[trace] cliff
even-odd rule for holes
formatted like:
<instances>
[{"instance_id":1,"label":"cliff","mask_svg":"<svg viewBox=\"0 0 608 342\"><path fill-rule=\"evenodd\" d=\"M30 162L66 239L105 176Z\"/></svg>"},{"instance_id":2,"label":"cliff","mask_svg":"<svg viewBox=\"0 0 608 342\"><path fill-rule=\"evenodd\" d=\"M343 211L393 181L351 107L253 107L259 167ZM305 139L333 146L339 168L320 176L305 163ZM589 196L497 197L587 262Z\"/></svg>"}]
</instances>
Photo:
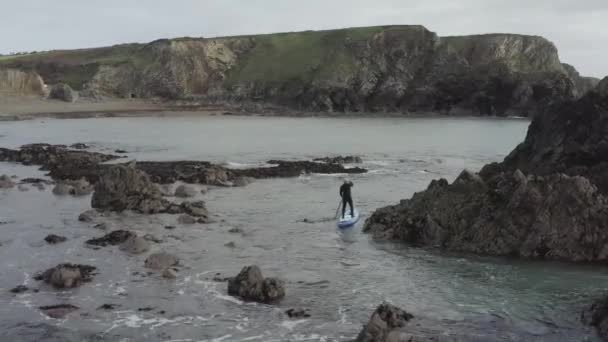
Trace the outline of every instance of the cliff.
<instances>
[{"instance_id":1,"label":"cliff","mask_svg":"<svg viewBox=\"0 0 608 342\"><path fill-rule=\"evenodd\" d=\"M366 222L364 230L373 234L377 239L396 239L419 245L453 251L470 252L479 254L573 261L608 262L608 232L605 228L608 221L608 143L605 138L608 133L608 78L606 78L581 99L556 106L532 120L525 140L503 162L486 165L477 175L465 170L451 185L444 179L432 181L427 189L396 205L378 209Z\"/></svg>"},{"instance_id":2,"label":"cliff","mask_svg":"<svg viewBox=\"0 0 608 342\"><path fill-rule=\"evenodd\" d=\"M303 111L390 112L440 112L445 114L514 115L534 115L550 104L574 98L586 92L592 82L582 77L571 67L560 63L555 45L541 37L504 34L453 37L441 37L421 26L379 26L325 31L313 31L237 37L164 39L145 44L131 44L95 49L46 52L0 60L0 65L39 73L49 84L66 83L78 90L86 88L119 97L161 98L169 100L180 100L239 105L252 104L272 104Z\"/></svg>"},{"instance_id":3,"label":"cliff","mask_svg":"<svg viewBox=\"0 0 608 342\"><path fill-rule=\"evenodd\" d=\"M8 96L17 95L32 95L43 96L46 90L43 81L41 77L35 73L31 72L25 72L14 69L0 69L0 95Z\"/></svg>"}]
</instances>

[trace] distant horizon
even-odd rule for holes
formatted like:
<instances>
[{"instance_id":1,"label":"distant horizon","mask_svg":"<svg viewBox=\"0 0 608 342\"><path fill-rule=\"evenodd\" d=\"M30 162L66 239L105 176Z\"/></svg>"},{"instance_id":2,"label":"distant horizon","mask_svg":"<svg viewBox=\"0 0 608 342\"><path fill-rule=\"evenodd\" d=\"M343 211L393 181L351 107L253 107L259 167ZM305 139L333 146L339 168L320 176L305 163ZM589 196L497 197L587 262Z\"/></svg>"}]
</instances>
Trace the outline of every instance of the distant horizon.
<instances>
[{"instance_id":1,"label":"distant horizon","mask_svg":"<svg viewBox=\"0 0 608 342\"><path fill-rule=\"evenodd\" d=\"M135 43L144 44L160 39L191 38L214 38L292 32L313 31L376 26L423 26L442 37L493 34L500 33L539 36L551 41L558 49L561 62L573 65L583 75L601 78L608 75L608 63L604 63L608 49L602 42L608 42L608 25L604 20L608 15L608 1L592 0L576 3L566 0L513 0L508 3L495 0L408 0L335 0L330 2L318 0L295 1L266 0L263 4L242 0L179 0L179 5L158 0L149 0L144 4L130 0L106 0L103 4L85 3L75 0L66 0L50 3L44 0L23 0L5 5L0 16L0 29L5 34L0 44L0 53L6 55L22 52L83 49Z\"/></svg>"}]
</instances>

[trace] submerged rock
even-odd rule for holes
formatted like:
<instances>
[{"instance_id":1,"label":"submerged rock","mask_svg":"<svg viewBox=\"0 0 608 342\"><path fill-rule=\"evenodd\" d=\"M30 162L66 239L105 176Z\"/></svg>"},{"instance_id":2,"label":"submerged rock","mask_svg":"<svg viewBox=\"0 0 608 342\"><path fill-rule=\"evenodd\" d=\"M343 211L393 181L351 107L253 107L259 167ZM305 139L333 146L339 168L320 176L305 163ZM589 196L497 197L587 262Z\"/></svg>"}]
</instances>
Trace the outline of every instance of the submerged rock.
<instances>
[{"instance_id":1,"label":"submerged rock","mask_svg":"<svg viewBox=\"0 0 608 342\"><path fill-rule=\"evenodd\" d=\"M108 311L109 310L113 310L121 306L118 304L104 304L97 308L97 310L104 310Z\"/></svg>"},{"instance_id":2,"label":"submerged rock","mask_svg":"<svg viewBox=\"0 0 608 342\"><path fill-rule=\"evenodd\" d=\"M364 327L357 337L355 342L394 342L407 341L399 339L399 329L404 327L414 316L406 312L399 308L387 303L384 303L379 306L372 315L369 321Z\"/></svg>"},{"instance_id":3,"label":"submerged rock","mask_svg":"<svg viewBox=\"0 0 608 342\"><path fill-rule=\"evenodd\" d=\"M300 309L291 308L293 309L289 309L284 313L290 318L299 319L312 317L311 316L308 311L310 310L306 309L298 308Z\"/></svg>"},{"instance_id":4,"label":"submerged rock","mask_svg":"<svg viewBox=\"0 0 608 342\"><path fill-rule=\"evenodd\" d=\"M585 324L595 327L599 335L603 340L608 341L608 296L604 296L604 297L597 300L591 305L583 311L582 315L582 319Z\"/></svg>"},{"instance_id":5,"label":"submerged rock","mask_svg":"<svg viewBox=\"0 0 608 342\"><path fill-rule=\"evenodd\" d=\"M187 225L191 225L196 223L197 222L195 218L189 215L185 214L178 216L178 223Z\"/></svg>"},{"instance_id":6,"label":"submerged rock","mask_svg":"<svg viewBox=\"0 0 608 342\"><path fill-rule=\"evenodd\" d=\"M68 239L66 237L60 236L54 234L50 234L44 239L47 243L51 244L55 244L63 242L64 242Z\"/></svg>"},{"instance_id":7,"label":"submerged rock","mask_svg":"<svg viewBox=\"0 0 608 342\"><path fill-rule=\"evenodd\" d=\"M264 278L260 269L256 265L244 267L237 276L229 279L228 284L228 294L239 297L243 299L264 303L271 303L281 300L285 295L285 291L284 282L274 278Z\"/></svg>"},{"instance_id":8,"label":"submerged rock","mask_svg":"<svg viewBox=\"0 0 608 342\"><path fill-rule=\"evenodd\" d=\"M104 247L110 245L118 245L123 243L129 239L134 237L137 235L130 231L121 230L117 230L109 233L101 237L92 239L86 241L86 244L97 246L101 246Z\"/></svg>"},{"instance_id":9,"label":"submerged rock","mask_svg":"<svg viewBox=\"0 0 608 342\"><path fill-rule=\"evenodd\" d=\"M27 188L27 186L23 184L19 184L18 186L18 190L23 192L28 191L30 190L28 186Z\"/></svg>"},{"instance_id":10,"label":"submerged rock","mask_svg":"<svg viewBox=\"0 0 608 342\"><path fill-rule=\"evenodd\" d=\"M358 164L362 163L362 161L361 157L357 156L339 156L335 157L332 157L316 158L312 160L316 162L321 162L331 164Z\"/></svg>"},{"instance_id":11,"label":"submerged rock","mask_svg":"<svg viewBox=\"0 0 608 342\"><path fill-rule=\"evenodd\" d=\"M0 189L8 189L12 188L16 185L8 175L1 175L0 178Z\"/></svg>"},{"instance_id":12,"label":"submerged rock","mask_svg":"<svg viewBox=\"0 0 608 342\"><path fill-rule=\"evenodd\" d=\"M93 222L95 218L96 218L98 214L97 210L93 210L88 210L82 213L78 216L78 220L82 222Z\"/></svg>"},{"instance_id":13,"label":"submerged rock","mask_svg":"<svg viewBox=\"0 0 608 342\"><path fill-rule=\"evenodd\" d=\"M91 204L93 208L120 212L126 210L131 210L147 214L164 212L170 203L162 199L162 195L158 188L153 184L145 173L132 166L117 165L108 169L102 176L96 186L93 195Z\"/></svg>"},{"instance_id":14,"label":"submerged rock","mask_svg":"<svg viewBox=\"0 0 608 342\"><path fill-rule=\"evenodd\" d=\"M19 285L9 291L12 293L17 294L23 293L29 291L29 287L28 287L24 285Z\"/></svg>"},{"instance_id":15,"label":"submerged rock","mask_svg":"<svg viewBox=\"0 0 608 342\"><path fill-rule=\"evenodd\" d=\"M174 255L167 253L157 253L149 255L145 262L145 267L150 268L156 270L163 270L172 266L176 266L179 262L179 258Z\"/></svg>"},{"instance_id":16,"label":"submerged rock","mask_svg":"<svg viewBox=\"0 0 608 342\"><path fill-rule=\"evenodd\" d=\"M34 279L43 281L57 288L72 288L80 286L82 283L91 281L96 271L96 267L87 265L67 264L60 264L55 267L49 269L42 273L35 276Z\"/></svg>"},{"instance_id":17,"label":"submerged rock","mask_svg":"<svg viewBox=\"0 0 608 342\"><path fill-rule=\"evenodd\" d=\"M176 197L187 198L194 197L197 195L197 191L193 187L186 185L179 185L176 189L174 194Z\"/></svg>"},{"instance_id":18,"label":"submerged rock","mask_svg":"<svg viewBox=\"0 0 608 342\"><path fill-rule=\"evenodd\" d=\"M146 252L150 250L150 242L143 237L132 235L125 240L120 246L120 249L128 253L133 254L141 254Z\"/></svg>"},{"instance_id":19,"label":"submerged rock","mask_svg":"<svg viewBox=\"0 0 608 342\"><path fill-rule=\"evenodd\" d=\"M39 308L43 313L52 318L59 319L65 318L69 314L79 309L79 308L73 305L69 304L59 304L57 305L47 306L43 306Z\"/></svg>"}]
</instances>

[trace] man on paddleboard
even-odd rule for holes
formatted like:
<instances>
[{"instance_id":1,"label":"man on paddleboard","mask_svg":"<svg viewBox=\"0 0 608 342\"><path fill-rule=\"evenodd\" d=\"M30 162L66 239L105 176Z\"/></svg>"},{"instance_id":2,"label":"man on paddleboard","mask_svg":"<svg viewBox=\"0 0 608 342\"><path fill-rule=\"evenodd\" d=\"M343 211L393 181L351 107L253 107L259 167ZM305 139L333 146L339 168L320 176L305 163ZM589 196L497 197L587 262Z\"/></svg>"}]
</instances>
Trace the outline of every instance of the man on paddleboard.
<instances>
[{"instance_id":1,"label":"man on paddleboard","mask_svg":"<svg viewBox=\"0 0 608 342\"><path fill-rule=\"evenodd\" d=\"M354 215L353 202L351 194L351 188L352 188L354 184L350 181L347 179L345 179L343 184L340 188L339 192L342 199L342 218L344 218L345 214L346 206L347 202L350 208L351 217L355 216Z\"/></svg>"}]
</instances>

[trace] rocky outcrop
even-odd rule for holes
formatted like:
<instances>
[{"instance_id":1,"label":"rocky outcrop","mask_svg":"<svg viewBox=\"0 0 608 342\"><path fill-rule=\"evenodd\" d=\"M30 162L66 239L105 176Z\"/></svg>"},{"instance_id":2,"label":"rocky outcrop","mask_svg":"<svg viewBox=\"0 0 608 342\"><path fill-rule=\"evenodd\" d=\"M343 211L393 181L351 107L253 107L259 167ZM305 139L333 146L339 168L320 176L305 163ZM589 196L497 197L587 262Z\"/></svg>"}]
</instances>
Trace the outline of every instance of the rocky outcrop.
<instances>
[{"instance_id":1,"label":"rocky outcrop","mask_svg":"<svg viewBox=\"0 0 608 342\"><path fill-rule=\"evenodd\" d=\"M28 56L28 60L17 58L2 64L25 70L35 70L52 83L65 79L75 80L69 84L77 89L86 89L98 93L130 98L162 98L188 104L232 106L247 110L254 110L265 107L317 112L399 112L406 113L431 111L454 115L461 114L494 115L534 115L550 104L579 96L587 91L593 80L582 77L571 67L561 63L554 45L543 37L508 34L495 34L452 37L440 37L420 25L352 28L339 30L295 32L264 35L202 39L196 38L164 39L142 45L134 44L88 50L85 55L77 50L64 52L61 60L40 56ZM107 65L103 60L112 60Z\"/></svg>"},{"instance_id":2,"label":"rocky outcrop","mask_svg":"<svg viewBox=\"0 0 608 342\"><path fill-rule=\"evenodd\" d=\"M338 156L334 157L330 157L316 158L312 160L315 162L320 162L332 164L358 164L362 163L362 161L361 157L357 156Z\"/></svg>"},{"instance_id":3,"label":"rocky outcrop","mask_svg":"<svg viewBox=\"0 0 608 342\"><path fill-rule=\"evenodd\" d=\"M82 283L91 281L94 275L95 275L96 267L85 265L65 264L61 264L35 276L34 279L43 281L57 288L72 288L80 286Z\"/></svg>"},{"instance_id":4,"label":"rocky outcrop","mask_svg":"<svg viewBox=\"0 0 608 342\"><path fill-rule=\"evenodd\" d=\"M357 337L355 342L392 342L409 341L409 339L400 339L400 334L399 330L407 325L407 324L414 316L406 312L399 308L387 303L384 303L378 307L372 315L369 321L364 327Z\"/></svg>"},{"instance_id":5,"label":"rocky outcrop","mask_svg":"<svg viewBox=\"0 0 608 342\"><path fill-rule=\"evenodd\" d=\"M124 165L117 165L109 168L101 177L96 185L91 202L92 207L103 210L118 211L131 210L148 214L165 212L170 203L163 199L160 191L150 180L148 176L143 172L137 169L132 165L128 166Z\"/></svg>"},{"instance_id":6,"label":"rocky outcrop","mask_svg":"<svg viewBox=\"0 0 608 342\"><path fill-rule=\"evenodd\" d=\"M576 261L608 262L608 232L604 229L608 220L608 200L606 196L608 189L608 143L605 139L608 122L608 93L603 89L606 79L582 99L562 106L534 119L525 140L503 162L486 165L478 175L465 170L451 185L444 179L432 181L427 189L396 205L376 210L366 222L364 230L372 233L375 238L402 240L416 245L481 254Z\"/></svg>"},{"instance_id":7,"label":"rocky outcrop","mask_svg":"<svg viewBox=\"0 0 608 342\"><path fill-rule=\"evenodd\" d=\"M177 197L185 198L194 197L196 196L198 192L192 187L187 185L179 185L176 189L174 195Z\"/></svg>"},{"instance_id":8,"label":"rocky outcrop","mask_svg":"<svg viewBox=\"0 0 608 342\"><path fill-rule=\"evenodd\" d=\"M45 96L45 86L41 76L33 72L23 71L16 69L0 69L0 95L26 95Z\"/></svg>"},{"instance_id":9,"label":"rocky outcrop","mask_svg":"<svg viewBox=\"0 0 608 342\"><path fill-rule=\"evenodd\" d=\"M71 103L75 102L78 98L78 92L74 91L69 85L62 83L51 86L49 94L49 98L63 101Z\"/></svg>"},{"instance_id":10,"label":"rocky outcrop","mask_svg":"<svg viewBox=\"0 0 608 342\"><path fill-rule=\"evenodd\" d=\"M0 189L9 189L15 187L16 183L14 183L12 179L7 175L1 175L0 178Z\"/></svg>"},{"instance_id":11,"label":"rocky outcrop","mask_svg":"<svg viewBox=\"0 0 608 342\"><path fill-rule=\"evenodd\" d=\"M254 301L264 303L273 303L282 299L285 295L284 281L273 278L264 278L260 269L256 266L248 266L243 268L237 276L229 279L228 282L228 294L239 297L246 300Z\"/></svg>"}]
</instances>

